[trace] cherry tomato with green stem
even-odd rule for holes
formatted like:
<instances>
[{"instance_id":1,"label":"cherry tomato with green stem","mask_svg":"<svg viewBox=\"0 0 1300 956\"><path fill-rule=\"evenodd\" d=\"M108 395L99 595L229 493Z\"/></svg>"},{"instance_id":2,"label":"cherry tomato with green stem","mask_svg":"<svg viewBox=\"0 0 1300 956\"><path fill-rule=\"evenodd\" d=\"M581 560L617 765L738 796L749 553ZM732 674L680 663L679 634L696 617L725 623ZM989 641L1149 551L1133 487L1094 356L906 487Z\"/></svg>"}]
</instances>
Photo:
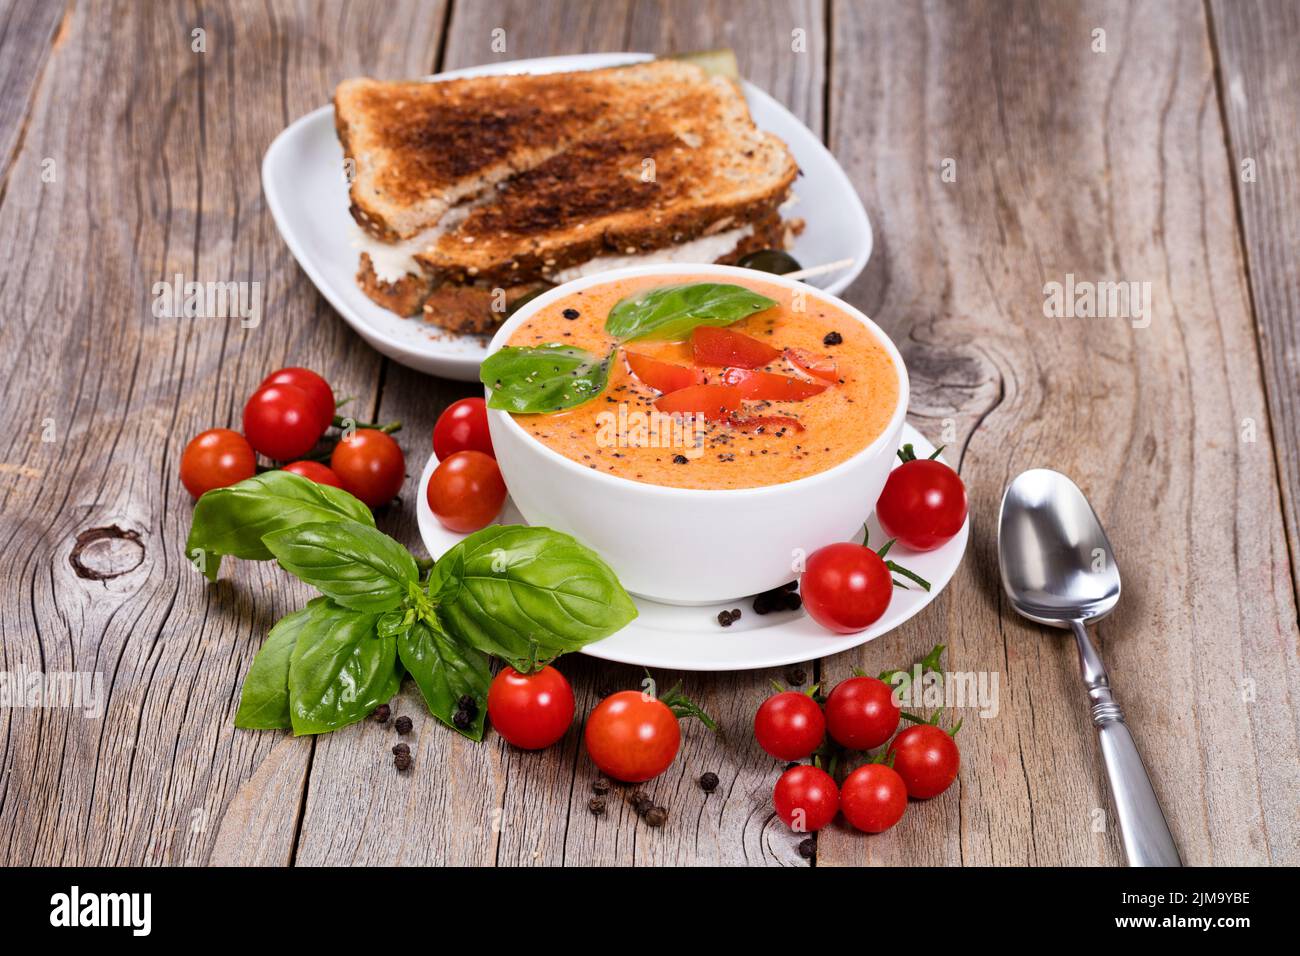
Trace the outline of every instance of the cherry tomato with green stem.
<instances>
[{"instance_id":1,"label":"cherry tomato with green stem","mask_svg":"<svg viewBox=\"0 0 1300 956\"><path fill-rule=\"evenodd\" d=\"M335 396L330 386L324 378L311 370L299 367L288 367L273 372L260 384L259 389L271 385L292 385L299 388L307 394L316 410L316 417L321 434L332 425L336 409Z\"/></svg>"},{"instance_id":2,"label":"cherry tomato with green stem","mask_svg":"<svg viewBox=\"0 0 1300 956\"><path fill-rule=\"evenodd\" d=\"M950 733L935 725L923 724L907 728L894 739L887 752L894 757L893 766L904 783L909 796L918 799L927 799L945 792L956 778L960 765L960 754L954 738Z\"/></svg>"},{"instance_id":3,"label":"cherry tomato with green stem","mask_svg":"<svg viewBox=\"0 0 1300 956\"><path fill-rule=\"evenodd\" d=\"M830 735L837 743L851 750L870 750L884 744L896 730L901 720L901 709L895 701L892 687L878 678L867 676L856 676L840 682L832 691L825 703L826 724Z\"/></svg>"},{"instance_id":4,"label":"cherry tomato with green stem","mask_svg":"<svg viewBox=\"0 0 1300 956\"><path fill-rule=\"evenodd\" d=\"M856 769L844 780L840 794L840 807L849 823L857 829L869 833L879 833L895 825L902 817L907 805L907 791L903 781L896 771L883 763L870 763Z\"/></svg>"},{"instance_id":5,"label":"cherry tomato with green stem","mask_svg":"<svg viewBox=\"0 0 1300 956\"><path fill-rule=\"evenodd\" d=\"M967 517L968 506L965 485L955 471L943 462L932 459L916 459L911 445L905 445L899 454L905 463L892 470L876 506L877 517L884 532L906 547L916 551L930 551L950 541L961 529Z\"/></svg>"},{"instance_id":6,"label":"cherry tomato with green stem","mask_svg":"<svg viewBox=\"0 0 1300 956\"><path fill-rule=\"evenodd\" d=\"M813 753L824 741L826 723L821 707L807 694L794 691L784 691L764 701L755 714L754 731L757 742L769 754L783 761L799 760Z\"/></svg>"},{"instance_id":7,"label":"cherry tomato with green stem","mask_svg":"<svg viewBox=\"0 0 1300 956\"><path fill-rule=\"evenodd\" d=\"M496 731L512 745L527 750L537 750L551 746L563 737L572 723L575 711L575 700L570 684L558 670L548 665L533 673L523 674L508 666L503 667L491 683L487 699L488 717Z\"/></svg>"},{"instance_id":8,"label":"cherry tomato with green stem","mask_svg":"<svg viewBox=\"0 0 1300 956\"><path fill-rule=\"evenodd\" d=\"M626 782L639 783L656 777L669 767L677 754L681 739L679 718L689 716L698 718L714 731L717 725L696 705L674 688L660 699L642 691L629 690L612 694L601 701L589 716L584 733L585 746L594 763L607 776Z\"/></svg>"},{"instance_id":9,"label":"cherry tomato with green stem","mask_svg":"<svg viewBox=\"0 0 1300 956\"><path fill-rule=\"evenodd\" d=\"M256 472L256 456L248 441L239 433L229 429L218 428L204 431L191 440L182 453L180 465L180 478L189 493L196 499L207 491L228 486L253 476Z\"/></svg>"},{"instance_id":10,"label":"cherry tomato with green stem","mask_svg":"<svg viewBox=\"0 0 1300 956\"><path fill-rule=\"evenodd\" d=\"M399 446L388 434L376 429L359 429L339 441L331 456L330 467L340 480L345 490L372 508L380 507L393 499L400 491L405 475L404 456Z\"/></svg>"},{"instance_id":11,"label":"cherry tomato with green stem","mask_svg":"<svg viewBox=\"0 0 1300 956\"><path fill-rule=\"evenodd\" d=\"M250 445L257 451L275 461L290 461L300 458L312 449L323 433L318 406L305 391L296 385L276 384L259 388L249 399L243 411L243 431Z\"/></svg>"},{"instance_id":12,"label":"cherry tomato with green stem","mask_svg":"<svg viewBox=\"0 0 1300 956\"><path fill-rule=\"evenodd\" d=\"M832 822L840 806L840 793L831 775L816 766L800 765L786 770L779 779L773 791L773 804L779 818L793 831L799 833L816 832Z\"/></svg>"}]
</instances>

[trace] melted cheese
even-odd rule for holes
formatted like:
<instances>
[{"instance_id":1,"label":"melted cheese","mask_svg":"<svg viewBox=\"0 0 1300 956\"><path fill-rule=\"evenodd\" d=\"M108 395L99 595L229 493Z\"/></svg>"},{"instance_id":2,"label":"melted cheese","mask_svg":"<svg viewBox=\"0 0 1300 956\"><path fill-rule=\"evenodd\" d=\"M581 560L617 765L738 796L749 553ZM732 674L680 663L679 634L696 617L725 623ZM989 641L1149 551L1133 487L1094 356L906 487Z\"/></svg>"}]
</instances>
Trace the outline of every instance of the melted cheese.
<instances>
[{"instance_id":1,"label":"melted cheese","mask_svg":"<svg viewBox=\"0 0 1300 956\"><path fill-rule=\"evenodd\" d=\"M665 263L685 263L710 264L732 252L742 240L753 233L753 225L746 226L695 239L687 242L641 254L621 256L600 256L575 266L560 270L549 277L550 281L560 284L579 278L614 269L637 265Z\"/></svg>"}]
</instances>

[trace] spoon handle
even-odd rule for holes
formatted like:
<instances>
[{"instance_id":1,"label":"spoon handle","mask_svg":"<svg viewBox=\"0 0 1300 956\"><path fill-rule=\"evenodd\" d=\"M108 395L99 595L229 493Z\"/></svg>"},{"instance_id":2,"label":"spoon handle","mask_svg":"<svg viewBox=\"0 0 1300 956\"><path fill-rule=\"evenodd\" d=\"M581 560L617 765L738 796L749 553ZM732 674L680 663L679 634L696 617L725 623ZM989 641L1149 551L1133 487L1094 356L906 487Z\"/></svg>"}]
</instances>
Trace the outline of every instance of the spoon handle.
<instances>
[{"instance_id":1,"label":"spoon handle","mask_svg":"<svg viewBox=\"0 0 1300 956\"><path fill-rule=\"evenodd\" d=\"M1126 855L1130 866L1182 866L1181 860L1147 772L1119 705L1110 688L1108 676L1098 653L1081 621L1070 621L1079 651L1081 672L1091 701L1091 718L1097 730Z\"/></svg>"}]
</instances>

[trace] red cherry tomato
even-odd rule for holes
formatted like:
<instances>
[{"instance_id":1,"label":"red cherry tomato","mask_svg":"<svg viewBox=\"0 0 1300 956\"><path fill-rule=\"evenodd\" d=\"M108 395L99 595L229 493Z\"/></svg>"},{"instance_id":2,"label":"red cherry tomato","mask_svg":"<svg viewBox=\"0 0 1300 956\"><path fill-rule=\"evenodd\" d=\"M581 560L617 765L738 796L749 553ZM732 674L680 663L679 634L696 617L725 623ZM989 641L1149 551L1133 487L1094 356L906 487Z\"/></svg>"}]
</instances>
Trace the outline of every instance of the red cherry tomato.
<instances>
[{"instance_id":1,"label":"red cherry tomato","mask_svg":"<svg viewBox=\"0 0 1300 956\"><path fill-rule=\"evenodd\" d=\"M704 366L727 366L749 369L759 368L770 363L780 356L780 351L768 344L729 329L709 326L699 326L692 333L692 347L695 365Z\"/></svg>"},{"instance_id":2,"label":"red cherry tomato","mask_svg":"<svg viewBox=\"0 0 1300 956\"><path fill-rule=\"evenodd\" d=\"M942 793L949 787L957 775L960 763L959 751L953 737L941 728L931 725L915 725L902 732L891 744L888 752L894 754L894 768L903 781L908 795L918 799L927 799Z\"/></svg>"},{"instance_id":3,"label":"red cherry tomato","mask_svg":"<svg viewBox=\"0 0 1300 956\"><path fill-rule=\"evenodd\" d=\"M500 511L508 492L495 458L478 451L461 451L440 462L430 478L426 493L430 509L443 526L454 532L467 533L479 530L489 524Z\"/></svg>"},{"instance_id":4,"label":"red cherry tomato","mask_svg":"<svg viewBox=\"0 0 1300 956\"><path fill-rule=\"evenodd\" d=\"M809 375L833 384L839 381L837 365L834 359L827 357L818 357L805 350L792 348L787 348L784 352L785 357L799 370Z\"/></svg>"},{"instance_id":5,"label":"red cherry tomato","mask_svg":"<svg viewBox=\"0 0 1300 956\"><path fill-rule=\"evenodd\" d=\"M312 449L325 430L320 421L319 409L307 392L295 385L277 384L261 388L252 395L245 406L243 414L243 431L251 446L259 452L276 461L287 461L299 458Z\"/></svg>"},{"instance_id":6,"label":"red cherry tomato","mask_svg":"<svg viewBox=\"0 0 1300 956\"><path fill-rule=\"evenodd\" d=\"M880 618L892 599L893 585L890 571L878 554L866 547L851 543L838 543L821 548L808 557L799 588L805 608L817 623L830 630L841 633L861 631Z\"/></svg>"},{"instance_id":7,"label":"red cherry tomato","mask_svg":"<svg viewBox=\"0 0 1300 956\"><path fill-rule=\"evenodd\" d=\"M731 413L740 407L744 397L739 388L733 386L714 384L691 385L660 397L654 403L655 409L666 414L699 414L710 420L727 419Z\"/></svg>"},{"instance_id":8,"label":"red cherry tomato","mask_svg":"<svg viewBox=\"0 0 1300 956\"><path fill-rule=\"evenodd\" d=\"M809 695L793 691L786 691L767 699L757 711L754 723L755 736L760 746L772 756L785 761L799 760L809 755L820 746L824 738L826 723L821 708Z\"/></svg>"},{"instance_id":9,"label":"red cherry tomato","mask_svg":"<svg viewBox=\"0 0 1300 956\"><path fill-rule=\"evenodd\" d=\"M400 491L405 475L404 455L395 441L386 433L373 429L361 429L339 441L331 456L330 466L341 482L344 489L372 508L386 504Z\"/></svg>"},{"instance_id":10,"label":"red cherry tomato","mask_svg":"<svg viewBox=\"0 0 1300 956\"><path fill-rule=\"evenodd\" d=\"M256 458L252 448L244 437L233 430L218 428L202 432L189 442L183 452L180 464L180 478L187 490L196 499L207 491L228 486L253 476L256 471Z\"/></svg>"},{"instance_id":11,"label":"red cherry tomato","mask_svg":"<svg viewBox=\"0 0 1300 956\"><path fill-rule=\"evenodd\" d=\"M336 408L335 397L331 388L324 378L310 370L298 367L288 367L272 373L261 384L259 388L277 384L293 385L306 392L316 409L321 433L332 425Z\"/></svg>"},{"instance_id":12,"label":"red cherry tomato","mask_svg":"<svg viewBox=\"0 0 1300 956\"><path fill-rule=\"evenodd\" d=\"M967 494L962 480L949 466L936 460L916 459L902 464L891 472L876 506L877 517L884 532L907 547L919 551L930 551L944 544L959 532L967 516Z\"/></svg>"},{"instance_id":13,"label":"red cherry tomato","mask_svg":"<svg viewBox=\"0 0 1300 956\"><path fill-rule=\"evenodd\" d=\"M901 709L894 701L892 688L882 680L868 676L848 678L836 686L827 699L825 709L827 728L832 738L846 748L856 750L869 750L884 744L897 728L901 718Z\"/></svg>"},{"instance_id":14,"label":"red cherry tomato","mask_svg":"<svg viewBox=\"0 0 1300 956\"><path fill-rule=\"evenodd\" d=\"M492 681L487 700L488 716L495 730L511 744L522 749L535 750L548 747L562 738L572 723L575 711L575 701L571 686L561 673L549 665L532 674L522 674L506 665Z\"/></svg>"},{"instance_id":15,"label":"red cherry tomato","mask_svg":"<svg viewBox=\"0 0 1300 956\"><path fill-rule=\"evenodd\" d=\"M667 769L677 754L681 736L677 718L664 703L639 691L630 690L616 693L602 700L589 716L584 735L585 745L594 763L606 775L622 781L636 783L652 779Z\"/></svg>"},{"instance_id":16,"label":"red cherry tomato","mask_svg":"<svg viewBox=\"0 0 1300 956\"><path fill-rule=\"evenodd\" d=\"M480 396L458 400L443 411L436 422L433 433L433 450L440 461L458 452L468 450L477 451L495 457L489 433L485 401Z\"/></svg>"},{"instance_id":17,"label":"red cherry tomato","mask_svg":"<svg viewBox=\"0 0 1300 956\"><path fill-rule=\"evenodd\" d=\"M907 790L898 773L884 764L867 764L857 769L846 778L841 789L840 807L849 823L857 829L869 833L878 833L890 828L900 820L907 806Z\"/></svg>"},{"instance_id":18,"label":"red cherry tomato","mask_svg":"<svg viewBox=\"0 0 1300 956\"><path fill-rule=\"evenodd\" d=\"M773 798L774 807L779 818L796 833L817 832L833 820L840 805L840 795L833 778L826 772L816 767L801 765L786 770L779 779L774 789Z\"/></svg>"},{"instance_id":19,"label":"red cherry tomato","mask_svg":"<svg viewBox=\"0 0 1300 956\"><path fill-rule=\"evenodd\" d=\"M631 372L641 381L648 386L666 394L703 382L703 374L700 370L662 361L629 351L625 351L624 355Z\"/></svg>"},{"instance_id":20,"label":"red cherry tomato","mask_svg":"<svg viewBox=\"0 0 1300 956\"><path fill-rule=\"evenodd\" d=\"M739 368L725 368L719 378L722 383L738 387L745 399L752 400L797 402L819 394L830 387L824 383L801 380L764 371Z\"/></svg>"},{"instance_id":21,"label":"red cherry tomato","mask_svg":"<svg viewBox=\"0 0 1300 956\"><path fill-rule=\"evenodd\" d=\"M297 461L283 466L283 471L294 473L320 484L338 488L343 488L342 483L337 475L327 466L319 462L311 461Z\"/></svg>"}]
</instances>

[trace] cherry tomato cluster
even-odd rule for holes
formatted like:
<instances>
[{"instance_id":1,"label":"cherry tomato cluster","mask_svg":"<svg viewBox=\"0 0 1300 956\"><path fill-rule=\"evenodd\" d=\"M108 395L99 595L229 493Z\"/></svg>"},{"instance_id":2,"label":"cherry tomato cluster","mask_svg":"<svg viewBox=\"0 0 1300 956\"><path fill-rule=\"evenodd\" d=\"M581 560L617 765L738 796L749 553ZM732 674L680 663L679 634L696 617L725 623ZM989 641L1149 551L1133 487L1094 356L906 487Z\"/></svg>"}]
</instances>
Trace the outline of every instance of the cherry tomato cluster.
<instances>
[{"instance_id":1,"label":"cherry tomato cluster","mask_svg":"<svg viewBox=\"0 0 1300 956\"><path fill-rule=\"evenodd\" d=\"M613 693L598 703L586 720L584 742L590 757L603 774L623 782L640 783L658 776L670 766L680 749L681 735L678 719L694 716L716 731L712 719L676 688L661 696L635 689ZM575 701L571 686L559 671L549 665L525 675L507 665L495 676L488 693L488 716L495 730L513 746L529 750L543 749L557 743L571 726L575 712Z\"/></svg>"},{"instance_id":2,"label":"cherry tomato cluster","mask_svg":"<svg viewBox=\"0 0 1300 956\"><path fill-rule=\"evenodd\" d=\"M953 735L933 723L920 723L895 734L903 717L892 686L881 678L859 675L839 683L821 705L815 698L816 687L806 693L783 691L765 701L756 712L753 732L762 749L782 761L797 761L816 754L818 764L830 753L826 737L845 751L869 751L891 742L887 748L837 782L823 766L802 764L788 768L774 785L773 802L777 815L796 832L812 833L830 824L840 811L855 829L876 834L894 826L904 814L908 798L927 799L943 793L957 776L961 758ZM941 645L922 662L928 668L937 668Z\"/></svg>"},{"instance_id":3,"label":"cherry tomato cluster","mask_svg":"<svg viewBox=\"0 0 1300 956\"><path fill-rule=\"evenodd\" d=\"M291 367L275 371L262 382L244 405L241 433L222 428L210 429L193 438L181 455L180 480L195 499L215 488L226 487L253 476L258 470L257 453L275 462L288 462L282 468L321 484L344 489L373 508L389 502L399 491L405 475L404 455L388 432L397 430L398 425L349 427L327 455L309 457L331 426L338 425L334 392L322 376L305 368Z\"/></svg>"},{"instance_id":4,"label":"cherry tomato cluster","mask_svg":"<svg viewBox=\"0 0 1300 956\"><path fill-rule=\"evenodd\" d=\"M433 432L433 447L439 463L428 483L426 494L430 509L443 526L456 533L470 533L491 524L501 510L507 490L495 458L488 427L485 401L481 398L466 398L452 404L439 416Z\"/></svg>"}]
</instances>

